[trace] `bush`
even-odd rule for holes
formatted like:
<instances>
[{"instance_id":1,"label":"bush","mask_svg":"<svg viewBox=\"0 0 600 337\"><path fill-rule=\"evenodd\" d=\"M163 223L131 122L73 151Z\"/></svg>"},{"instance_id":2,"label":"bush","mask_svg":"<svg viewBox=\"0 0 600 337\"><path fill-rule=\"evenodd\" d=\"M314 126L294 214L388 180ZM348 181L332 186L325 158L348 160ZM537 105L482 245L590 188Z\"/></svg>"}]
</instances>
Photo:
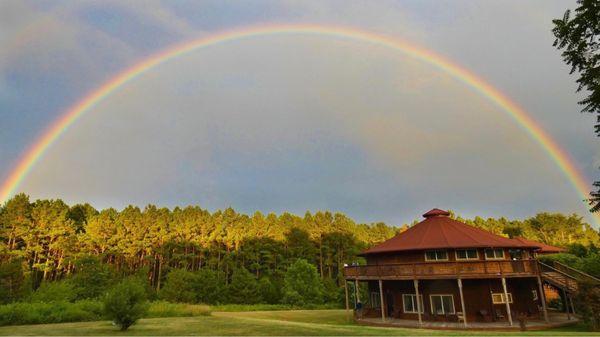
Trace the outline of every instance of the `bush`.
<instances>
[{"instance_id":1,"label":"bush","mask_svg":"<svg viewBox=\"0 0 600 337\"><path fill-rule=\"evenodd\" d=\"M182 269L175 269L168 273L164 285L159 292L159 298L171 302L195 303L197 296L194 286L197 280L197 276L193 273Z\"/></svg>"},{"instance_id":2,"label":"bush","mask_svg":"<svg viewBox=\"0 0 600 337\"><path fill-rule=\"evenodd\" d=\"M591 330L596 331L600 330L600 289L597 285L584 282L579 283L579 290L575 300L578 308L578 312Z\"/></svg>"},{"instance_id":3,"label":"bush","mask_svg":"<svg viewBox=\"0 0 600 337\"><path fill-rule=\"evenodd\" d=\"M268 277L264 276L258 280L258 284L259 290L262 297L263 301L269 304L275 304L280 302L281 298L281 292L277 285L272 282Z\"/></svg>"},{"instance_id":4,"label":"bush","mask_svg":"<svg viewBox=\"0 0 600 337\"><path fill-rule=\"evenodd\" d=\"M249 271L242 267L234 270L231 283L229 285L227 290L230 303L237 304L255 304L261 302L262 299L260 293L257 280Z\"/></svg>"},{"instance_id":5,"label":"bush","mask_svg":"<svg viewBox=\"0 0 600 337\"><path fill-rule=\"evenodd\" d=\"M68 280L73 286L76 297L77 300L98 298L104 294L108 288L113 278L112 272L108 266L102 263L100 259L94 256L88 256L79 259L75 262L76 267L74 276Z\"/></svg>"},{"instance_id":6,"label":"bush","mask_svg":"<svg viewBox=\"0 0 600 337\"><path fill-rule=\"evenodd\" d=\"M72 302L76 298L76 294L73 286L70 282L60 281L58 282L46 282L42 283L40 287L30 295L30 302Z\"/></svg>"},{"instance_id":7,"label":"bush","mask_svg":"<svg viewBox=\"0 0 600 337\"><path fill-rule=\"evenodd\" d=\"M125 279L111 289L105 298L104 303L104 311L108 318L112 319L115 324L119 326L122 331L127 329L146 313L147 309L146 293L143 285L134 279Z\"/></svg>"},{"instance_id":8,"label":"bush","mask_svg":"<svg viewBox=\"0 0 600 337\"><path fill-rule=\"evenodd\" d=\"M598 278L600 278L600 254L596 253L592 253L587 256L583 258L580 264L580 267L582 271Z\"/></svg>"},{"instance_id":9,"label":"bush","mask_svg":"<svg viewBox=\"0 0 600 337\"><path fill-rule=\"evenodd\" d=\"M47 323L53 323L100 320L104 318L102 304L98 301L92 301L89 300L72 303L67 302L37 303L16 303L0 306L0 325L44 324Z\"/></svg>"},{"instance_id":10,"label":"bush","mask_svg":"<svg viewBox=\"0 0 600 337\"><path fill-rule=\"evenodd\" d=\"M9 262L0 263L0 303L9 303L20 299L25 295L27 286L27 279L24 274L22 261L17 259Z\"/></svg>"},{"instance_id":11,"label":"bush","mask_svg":"<svg viewBox=\"0 0 600 337\"><path fill-rule=\"evenodd\" d=\"M201 303L213 304L225 301L225 287L221 280L219 280L217 272L206 268L204 268L196 273L196 277L194 285L194 290L196 293L196 302Z\"/></svg>"},{"instance_id":12,"label":"bush","mask_svg":"<svg viewBox=\"0 0 600 337\"><path fill-rule=\"evenodd\" d=\"M323 302L323 286L316 269L313 265L302 259L298 259L296 262L290 265L285 275L283 292L284 292L283 302L289 304L297 306L303 306L309 304L319 304Z\"/></svg>"}]
</instances>

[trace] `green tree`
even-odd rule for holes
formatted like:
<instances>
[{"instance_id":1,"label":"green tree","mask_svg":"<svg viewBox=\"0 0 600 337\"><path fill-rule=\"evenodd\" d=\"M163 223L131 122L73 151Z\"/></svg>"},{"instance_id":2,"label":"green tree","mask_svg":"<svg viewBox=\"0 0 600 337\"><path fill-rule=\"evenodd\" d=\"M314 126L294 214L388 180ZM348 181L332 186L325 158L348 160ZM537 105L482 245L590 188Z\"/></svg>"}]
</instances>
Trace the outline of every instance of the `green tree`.
<instances>
[{"instance_id":1,"label":"green tree","mask_svg":"<svg viewBox=\"0 0 600 337\"><path fill-rule=\"evenodd\" d=\"M575 72L579 73L579 77L576 81L578 85L577 91L585 91L589 94L578 103L584 106L582 111L597 114L597 121L595 127L596 134L600 137L600 2L596 0L577 0L578 6L575 10L575 15L571 18L571 11L567 9L562 18L553 20L554 25L553 32L556 38L554 44L562 53L563 60L571 67L571 74ZM593 184L598 190L590 193L589 200L592 212L600 212L600 180Z\"/></svg>"},{"instance_id":2,"label":"green tree","mask_svg":"<svg viewBox=\"0 0 600 337\"><path fill-rule=\"evenodd\" d=\"M228 294L230 303L247 304L253 304L258 303L262 300L256 278L245 268L241 267L234 270L232 276L231 282L228 287Z\"/></svg>"},{"instance_id":3,"label":"green tree","mask_svg":"<svg viewBox=\"0 0 600 337\"><path fill-rule=\"evenodd\" d=\"M305 260L299 259L291 265L289 267L285 275L283 293L283 302L294 305L300 306L308 304L317 304L323 302L323 285L316 268Z\"/></svg>"},{"instance_id":4,"label":"green tree","mask_svg":"<svg viewBox=\"0 0 600 337\"><path fill-rule=\"evenodd\" d=\"M224 295L225 291L223 284L219 280L219 278L216 272L207 268L203 268L196 273L196 277L193 285L196 296L196 301L200 303L213 304L224 302L227 300Z\"/></svg>"},{"instance_id":5,"label":"green tree","mask_svg":"<svg viewBox=\"0 0 600 337\"><path fill-rule=\"evenodd\" d=\"M112 288L104 299L104 309L105 313L122 331L126 330L145 314L147 310L146 294L143 286L135 279L125 279Z\"/></svg>"},{"instance_id":6,"label":"green tree","mask_svg":"<svg viewBox=\"0 0 600 337\"><path fill-rule=\"evenodd\" d=\"M89 255L79 258L75 263L75 274L68 280L73 286L76 299L98 298L105 293L114 278L109 266L103 263L98 257Z\"/></svg>"},{"instance_id":7,"label":"green tree","mask_svg":"<svg viewBox=\"0 0 600 337\"><path fill-rule=\"evenodd\" d=\"M27 279L24 274L22 261L15 259L14 260L2 263L0 263L0 303L9 303L21 299L25 294L27 287L26 281Z\"/></svg>"},{"instance_id":8,"label":"green tree","mask_svg":"<svg viewBox=\"0 0 600 337\"><path fill-rule=\"evenodd\" d=\"M168 272L164 285L159 292L159 298L172 302L196 303L197 299L196 286L198 279L197 274L182 269L175 269Z\"/></svg>"}]
</instances>

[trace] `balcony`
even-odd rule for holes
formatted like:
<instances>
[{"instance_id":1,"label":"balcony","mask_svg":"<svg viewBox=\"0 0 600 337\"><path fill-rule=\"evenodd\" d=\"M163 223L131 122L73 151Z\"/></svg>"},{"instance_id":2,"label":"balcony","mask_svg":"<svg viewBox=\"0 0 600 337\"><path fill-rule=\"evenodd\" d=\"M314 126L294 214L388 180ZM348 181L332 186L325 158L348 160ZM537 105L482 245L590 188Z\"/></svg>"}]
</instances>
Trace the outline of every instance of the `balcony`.
<instances>
[{"instance_id":1,"label":"balcony","mask_svg":"<svg viewBox=\"0 0 600 337\"><path fill-rule=\"evenodd\" d=\"M353 266L345 266L344 273L346 279L373 280L379 279L396 280L425 279L464 278L488 278L511 277L533 277L537 276L539 272L538 260L532 259L530 260L488 260L466 261L429 262L406 263L375 265Z\"/></svg>"}]
</instances>

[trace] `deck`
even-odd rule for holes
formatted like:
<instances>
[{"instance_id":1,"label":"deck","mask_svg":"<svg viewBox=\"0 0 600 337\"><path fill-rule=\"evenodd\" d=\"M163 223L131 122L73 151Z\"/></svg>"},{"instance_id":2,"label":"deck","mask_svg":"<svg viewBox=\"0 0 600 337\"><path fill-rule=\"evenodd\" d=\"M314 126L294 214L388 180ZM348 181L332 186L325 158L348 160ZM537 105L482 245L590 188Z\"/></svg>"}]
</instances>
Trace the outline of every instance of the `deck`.
<instances>
[{"instance_id":1,"label":"deck","mask_svg":"<svg viewBox=\"0 0 600 337\"><path fill-rule=\"evenodd\" d=\"M537 260L532 259L528 260L486 260L464 261L432 262L403 263L376 265L350 266L345 267L344 272L346 279L369 280L400 280L423 279L460 278L466 279L471 278L490 278L513 277L534 277L538 276L540 271Z\"/></svg>"},{"instance_id":2,"label":"deck","mask_svg":"<svg viewBox=\"0 0 600 337\"><path fill-rule=\"evenodd\" d=\"M420 325L418 321L405 319L387 318L383 320L380 318L373 318L369 317L355 320L360 324L365 325L388 327L421 328L428 329L451 330L480 330L501 331L520 330L519 322L515 321L513 326L510 326L508 322L491 322L487 323L481 322L469 322L466 328L463 323L455 322L435 322L425 321ZM580 321L576 317L572 316L568 317L566 313L552 312L549 315L549 324L542 320L531 320L526 322L526 330L540 330L553 328L575 324Z\"/></svg>"}]
</instances>

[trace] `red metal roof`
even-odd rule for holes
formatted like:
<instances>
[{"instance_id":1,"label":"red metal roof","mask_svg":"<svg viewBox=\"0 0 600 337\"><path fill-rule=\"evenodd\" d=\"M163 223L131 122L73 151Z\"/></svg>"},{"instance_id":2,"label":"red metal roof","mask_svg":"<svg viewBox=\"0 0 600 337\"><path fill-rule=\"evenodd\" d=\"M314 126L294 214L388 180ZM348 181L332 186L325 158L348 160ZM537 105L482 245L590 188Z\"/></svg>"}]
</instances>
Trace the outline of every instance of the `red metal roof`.
<instances>
[{"instance_id":1,"label":"red metal roof","mask_svg":"<svg viewBox=\"0 0 600 337\"><path fill-rule=\"evenodd\" d=\"M488 247L507 248L540 248L540 244L536 244L525 243L497 235L450 218L450 213L439 209L433 209L423 215L425 219L407 230L386 241L367 250L362 253L364 255L376 253L383 253L400 251L434 249L461 248L484 248Z\"/></svg>"},{"instance_id":2,"label":"red metal roof","mask_svg":"<svg viewBox=\"0 0 600 337\"><path fill-rule=\"evenodd\" d=\"M537 252L535 253L546 254L558 253L566 251L566 249L554 246L549 245L531 240L526 239L522 237L515 237L512 239L520 242L524 244L537 245L535 246L541 247L535 251Z\"/></svg>"}]
</instances>

